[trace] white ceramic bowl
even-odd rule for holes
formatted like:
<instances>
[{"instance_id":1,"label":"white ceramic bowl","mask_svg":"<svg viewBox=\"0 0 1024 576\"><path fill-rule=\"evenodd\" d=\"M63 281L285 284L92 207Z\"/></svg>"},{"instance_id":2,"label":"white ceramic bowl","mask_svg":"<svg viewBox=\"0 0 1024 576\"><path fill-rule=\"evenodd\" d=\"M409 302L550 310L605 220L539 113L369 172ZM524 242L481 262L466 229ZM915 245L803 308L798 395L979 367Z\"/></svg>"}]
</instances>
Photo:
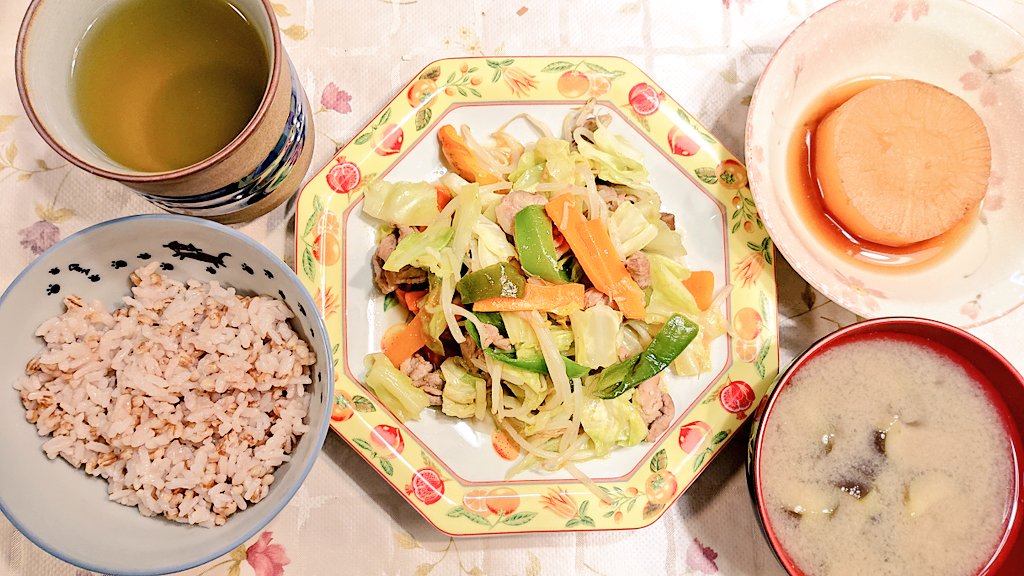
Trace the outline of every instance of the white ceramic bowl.
<instances>
[{"instance_id":1,"label":"white ceramic bowl","mask_svg":"<svg viewBox=\"0 0 1024 576\"><path fill-rule=\"evenodd\" d=\"M1024 193L1024 140L1019 129L1024 123L1024 38L1005 23L963 0L841 0L812 15L791 34L772 57L755 90L748 117L745 152L751 188L758 207L774 241L798 273L833 301L864 317L910 315L934 319L962 327L975 326L996 319L1024 303L1024 257L1018 247L1024 242ZM992 147L992 179L977 222L951 253L934 264L898 272L856 264L828 249L795 210L787 177L787 150L802 117L822 95L840 84L871 76L910 78L932 83L965 99L985 121Z\"/></svg>"},{"instance_id":2,"label":"white ceramic bowl","mask_svg":"<svg viewBox=\"0 0 1024 576\"><path fill-rule=\"evenodd\" d=\"M23 534L46 551L74 565L105 574L156 574L183 570L230 552L267 524L290 500L314 463L326 435L333 396L333 370L326 332L311 296L281 260L249 237L224 226L195 218L169 215L145 215L109 221L81 231L42 254L14 280L0 299L0 347L5 357L0 376L0 509ZM28 422L13 382L24 374L26 362L42 348L42 341L33 335L41 321L64 312L63 299L72 294L113 307L130 292L129 274L137 267L156 260L172 267L163 273L177 279L215 280L246 294L262 294L283 297L296 315L295 327L317 354L307 421L311 429L301 438L289 462L278 469L267 498L230 517L223 527L203 528L140 515L138 510L107 500L107 481L87 475L61 459L48 460L41 449L44 439L37 435L35 426Z\"/></svg>"}]
</instances>

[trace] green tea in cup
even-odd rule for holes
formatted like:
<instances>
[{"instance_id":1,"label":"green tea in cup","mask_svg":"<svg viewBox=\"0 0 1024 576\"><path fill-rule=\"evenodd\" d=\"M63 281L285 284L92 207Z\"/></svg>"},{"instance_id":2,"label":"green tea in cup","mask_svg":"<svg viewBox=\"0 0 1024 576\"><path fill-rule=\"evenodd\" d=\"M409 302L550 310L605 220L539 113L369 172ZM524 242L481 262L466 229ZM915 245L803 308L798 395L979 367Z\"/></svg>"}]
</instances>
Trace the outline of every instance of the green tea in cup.
<instances>
[{"instance_id":1,"label":"green tea in cup","mask_svg":"<svg viewBox=\"0 0 1024 576\"><path fill-rule=\"evenodd\" d=\"M281 43L281 32L270 0L31 0L20 28L15 56L15 78L26 115L44 141L72 164L92 173L127 185L154 204L170 212L212 219L224 223L245 222L273 210L294 195L303 181L312 157L315 134L310 106L296 72Z\"/></svg>"},{"instance_id":2,"label":"green tea in cup","mask_svg":"<svg viewBox=\"0 0 1024 576\"><path fill-rule=\"evenodd\" d=\"M170 171L189 166L213 155L235 138L252 119L263 98L271 74L266 48L255 26L229 0L129 0L115 4L89 27L78 48L72 69L72 87L77 116L90 139L113 160L132 170L152 172Z\"/></svg>"}]
</instances>

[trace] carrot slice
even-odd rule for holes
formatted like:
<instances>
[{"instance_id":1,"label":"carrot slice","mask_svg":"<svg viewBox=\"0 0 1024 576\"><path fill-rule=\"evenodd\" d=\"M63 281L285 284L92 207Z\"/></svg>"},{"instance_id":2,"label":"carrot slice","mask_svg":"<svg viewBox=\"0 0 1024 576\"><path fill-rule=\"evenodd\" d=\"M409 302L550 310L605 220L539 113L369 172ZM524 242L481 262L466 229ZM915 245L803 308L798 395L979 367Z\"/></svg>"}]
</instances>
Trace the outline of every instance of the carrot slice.
<instances>
[{"instance_id":1,"label":"carrot slice","mask_svg":"<svg viewBox=\"0 0 1024 576\"><path fill-rule=\"evenodd\" d=\"M571 194L562 194L550 200L546 205L546 211L567 242L577 260L595 288L609 296L626 318L641 319L645 317L645 297L643 292L629 274L617 254L605 224L600 220L587 220L577 206Z\"/></svg>"},{"instance_id":2,"label":"carrot slice","mask_svg":"<svg viewBox=\"0 0 1024 576\"><path fill-rule=\"evenodd\" d=\"M690 277L682 281L685 288L693 295L698 307L702 311L707 310L710 306L712 301L714 289L714 276L713 272L706 270L691 271Z\"/></svg>"},{"instance_id":3,"label":"carrot slice","mask_svg":"<svg viewBox=\"0 0 1024 576\"><path fill-rule=\"evenodd\" d=\"M420 290L416 291L404 292L403 301L407 309L414 314L418 314L419 310L419 303L423 297L427 294L427 290Z\"/></svg>"},{"instance_id":4,"label":"carrot slice","mask_svg":"<svg viewBox=\"0 0 1024 576\"><path fill-rule=\"evenodd\" d=\"M482 184L492 184L498 182L498 178L484 169L479 161L472 153L466 145L463 139L452 126L447 124L439 128L438 135L441 151L453 170L461 177L467 181Z\"/></svg>"},{"instance_id":5,"label":"carrot slice","mask_svg":"<svg viewBox=\"0 0 1024 576\"><path fill-rule=\"evenodd\" d=\"M421 314L417 314L405 327L392 338L382 343L383 352L396 368L403 362L427 344L427 338L423 329L422 318Z\"/></svg>"},{"instance_id":6,"label":"carrot slice","mask_svg":"<svg viewBox=\"0 0 1024 576\"><path fill-rule=\"evenodd\" d=\"M442 211L448 203L452 200L453 196L452 192L445 186L437 184L439 185L435 185L437 208L438 206L438 211Z\"/></svg>"},{"instance_id":7,"label":"carrot slice","mask_svg":"<svg viewBox=\"0 0 1024 576\"><path fill-rule=\"evenodd\" d=\"M534 310L564 315L583 308L584 304L584 285L576 283L570 283L558 285L546 285L527 283L524 288L524 292L522 298L506 297L496 297L479 300L473 303L473 312L525 311Z\"/></svg>"}]
</instances>

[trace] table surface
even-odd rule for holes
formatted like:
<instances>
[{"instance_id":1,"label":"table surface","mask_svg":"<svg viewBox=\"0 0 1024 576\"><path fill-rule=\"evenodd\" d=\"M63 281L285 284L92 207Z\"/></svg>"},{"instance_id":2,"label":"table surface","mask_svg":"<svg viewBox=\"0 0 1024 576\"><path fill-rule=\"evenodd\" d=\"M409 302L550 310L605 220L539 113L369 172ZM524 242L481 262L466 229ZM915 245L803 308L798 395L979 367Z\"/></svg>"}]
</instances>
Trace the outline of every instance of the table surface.
<instances>
[{"instance_id":1,"label":"table surface","mask_svg":"<svg viewBox=\"0 0 1024 576\"><path fill-rule=\"evenodd\" d=\"M827 0L552 1L441 2L437 0L283 0L274 3L288 52L315 110L316 143L312 170L323 164L417 72L434 59L471 55L617 55L629 59L655 79L675 99L706 124L731 151L742 155L747 108L755 84L777 45L803 20ZM185 573L193 576L317 574L656 574L784 574L759 533L746 488L743 442L733 442L655 525L636 531L547 534L452 539L432 527L342 440L331 433L310 476L286 509L246 545L246 559L226 557ZM75 169L46 146L25 118L13 76L14 43L27 0L5 0L0 3L0 141L0 288L4 288L39 252L77 230L110 218L159 211L126 188ZM813 290L780 257L778 271L782 365L818 338L858 319ZM89 574L45 554L0 517L0 575L84 575ZM294 206L288 203L264 217L238 227L293 265ZM995 323L972 330L1006 355L1019 368L1024 368L1024 348L1011 328L1024 320L1024 308ZM1024 0L975 0L1018 29L1024 29ZM929 0L882 0L891 10L922 10Z\"/></svg>"}]
</instances>

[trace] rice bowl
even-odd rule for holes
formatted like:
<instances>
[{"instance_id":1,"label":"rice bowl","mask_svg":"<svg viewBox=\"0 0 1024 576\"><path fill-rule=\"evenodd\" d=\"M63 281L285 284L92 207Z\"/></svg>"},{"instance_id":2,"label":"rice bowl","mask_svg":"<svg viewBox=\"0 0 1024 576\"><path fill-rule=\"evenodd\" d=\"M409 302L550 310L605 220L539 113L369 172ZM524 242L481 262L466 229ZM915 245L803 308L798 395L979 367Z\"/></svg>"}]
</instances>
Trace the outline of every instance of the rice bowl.
<instances>
[{"instance_id":1,"label":"rice bowl","mask_svg":"<svg viewBox=\"0 0 1024 576\"><path fill-rule=\"evenodd\" d=\"M294 443L309 429L302 421L308 410L309 367L316 357L287 323L294 315L282 301L264 296L240 297L217 282L177 282L158 273L156 261L131 273L132 295L111 314L101 305L70 296L64 300L66 313L46 320L35 333L46 342L46 350L28 361L26 376L16 382L27 417L48 440L41 446L49 459L60 457L89 474L107 479L110 500L137 508L144 516L161 515L170 520L209 527L224 524L229 516L264 498L274 480L273 469L289 460Z\"/></svg>"},{"instance_id":2,"label":"rice bowl","mask_svg":"<svg viewBox=\"0 0 1024 576\"><path fill-rule=\"evenodd\" d=\"M0 456L0 508L16 528L40 548L62 560L90 571L109 574L161 574L185 570L226 554L256 534L290 501L313 465L325 437L334 394L331 349L313 298L298 282L291 269L267 249L245 235L224 226L194 218L166 215L143 215L105 222L74 234L40 256L15 279L0 298L0 321L8 328L0 334L0 345L8 359L0 376ZM293 443L290 459L273 471L274 481L262 500L236 512L224 525L208 528L144 516L139 511L110 501L107 481L92 478L59 459L49 460L41 447L46 443L26 416L15 382L24 376L27 363L44 348L35 331L44 321L65 312L64 299L74 295L112 310L131 294L131 271L158 261L161 275L180 282L194 280L233 288L239 296L271 295L284 301L295 316L289 322L292 330L308 344L317 361L309 367L310 384L305 385L308 410L302 424L309 429Z\"/></svg>"}]
</instances>

